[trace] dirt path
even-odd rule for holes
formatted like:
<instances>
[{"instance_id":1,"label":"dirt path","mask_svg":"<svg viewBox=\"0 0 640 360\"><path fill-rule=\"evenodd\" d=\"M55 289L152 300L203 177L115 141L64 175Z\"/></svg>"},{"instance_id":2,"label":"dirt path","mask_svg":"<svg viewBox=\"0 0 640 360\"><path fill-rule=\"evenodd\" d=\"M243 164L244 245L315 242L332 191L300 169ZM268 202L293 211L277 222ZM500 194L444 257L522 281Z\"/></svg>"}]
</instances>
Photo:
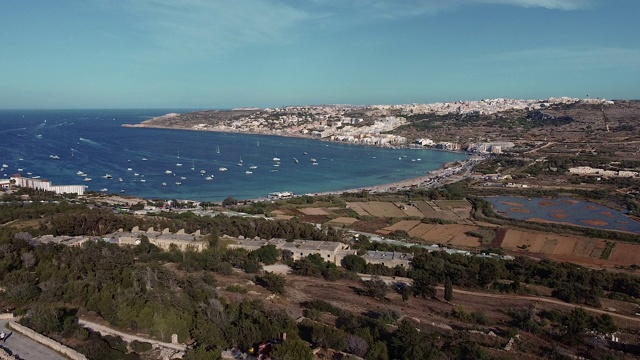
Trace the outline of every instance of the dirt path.
<instances>
[{"instance_id":1,"label":"dirt path","mask_svg":"<svg viewBox=\"0 0 640 360\"><path fill-rule=\"evenodd\" d=\"M108 327L97 323L82 319L78 319L78 323L84 327L100 333L104 335L109 335L118 336L127 342L131 342L135 340L142 342L150 343L158 347L161 347L177 351L178 352L183 352L187 350L187 346L183 344L177 344L162 342L149 338L134 335L125 333Z\"/></svg>"},{"instance_id":2,"label":"dirt path","mask_svg":"<svg viewBox=\"0 0 640 360\"><path fill-rule=\"evenodd\" d=\"M506 299L520 301L528 301L541 302L573 308L581 307L587 311L602 314L606 314L629 321L640 323L640 317L633 317L606 310L580 305L567 303L560 300L542 297L500 294L476 292L458 289L453 289L454 294L462 294L470 296L499 299ZM437 286L436 289L443 291L445 287Z\"/></svg>"},{"instance_id":3,"label":"dirt path","mask_svg":"<svg viewBox=\"0 0 640 360\"><path fill-rule=\"evenodd\" d=\"M640 317L629 316L606 310L582 305L567 303L561 300L546 297L530 296L506 294L490 293L458 289L454 288L453 290L454 294L465 295L471 297L477 297L518 301L529 301L538 303L541 302L572 308L580 307L589 312L600 314L607 314L622 319L638 323L640 323ZM412 280L408 278L378 276L389 285L400 282L411 284ZM372 276L367 274L359 274L363 280L370 280ZM436 286L435 288L441 292L445 291L443 286Z\"/></svg>"}]
</instances>

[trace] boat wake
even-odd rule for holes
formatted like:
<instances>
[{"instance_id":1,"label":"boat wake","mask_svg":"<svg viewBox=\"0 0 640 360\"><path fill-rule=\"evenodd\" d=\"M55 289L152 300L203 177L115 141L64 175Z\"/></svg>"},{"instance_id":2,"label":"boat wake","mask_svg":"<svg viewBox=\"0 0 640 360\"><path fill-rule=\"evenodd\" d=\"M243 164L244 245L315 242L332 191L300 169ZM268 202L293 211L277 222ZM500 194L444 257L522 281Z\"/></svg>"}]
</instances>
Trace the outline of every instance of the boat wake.
<instances>
[{"instance_id":1,"label":"boat wake","mask_svg":"<svg viewBox=\"0 0 640 360\"><path fill-rule=\"evenodd\" d=\"M105 149L107 148L103 145L97 142L93 141L92 140L80 137L79 140L83 142L93 146L96 147Z\"/></svg>"}]
</instances>

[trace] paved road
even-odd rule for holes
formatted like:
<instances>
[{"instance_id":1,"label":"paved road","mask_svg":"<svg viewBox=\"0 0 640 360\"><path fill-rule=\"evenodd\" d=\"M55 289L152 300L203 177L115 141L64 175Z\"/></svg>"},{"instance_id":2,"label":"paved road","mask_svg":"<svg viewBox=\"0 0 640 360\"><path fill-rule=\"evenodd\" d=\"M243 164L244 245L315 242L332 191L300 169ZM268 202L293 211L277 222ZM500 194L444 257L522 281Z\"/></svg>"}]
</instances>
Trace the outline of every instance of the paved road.
<instances>
[{"instance_id":1,"label":"paved road","mask_svg":"<svg viewBox=\"0 0 640 360\"><path fill-rule=\"evenodd\" d=\"M0 342L0 344L5 350L22 359L29 360L67 360L67 358L59 354L53 350L7 327L9 320L0 320L0 330L1 330L10 335L5 342Z\"/></svg>"}]
</instances>

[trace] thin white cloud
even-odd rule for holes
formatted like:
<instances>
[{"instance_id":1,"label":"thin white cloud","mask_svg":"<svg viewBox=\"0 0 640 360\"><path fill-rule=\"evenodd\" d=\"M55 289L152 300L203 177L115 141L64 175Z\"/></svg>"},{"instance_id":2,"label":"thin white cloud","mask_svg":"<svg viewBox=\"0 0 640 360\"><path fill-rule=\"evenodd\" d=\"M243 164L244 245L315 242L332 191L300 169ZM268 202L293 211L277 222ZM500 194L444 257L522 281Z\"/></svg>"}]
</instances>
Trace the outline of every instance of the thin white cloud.
<instances>
[{"instance_id":1,"label":"thin white cloud","mask_svg":"<svg viewBox=\"0 0 640 360\"><path fill-rule=\"evenodd\" d=\"M356 12L362 15L371 16L378 18L396 18L427 14L435 14L440 12L453 10L467 6L480 5L500 5L530 8L542 8L554 10L560 10L569 11L591 8L596 0L399 0L310 0L310 2L320 7L338 9Z\"/></svg>"},{"instance_id":2,"label":"thin white cloud","mask_svg":"<svg viewBox=\"0 0 640 360\"><path fill-rule=\"evenodd\" d=\"M609 47L581 46L583 47L557 47L530 49L495 54L485 58L484 61L495 62L501 62L507 64L518 64L519 67L528 68L545 68L552 69L553 67L570 68L576 70L585 70L592 69L613 68L640 69L640 49L629 48Z\"/></svg>"},{"instance_id":3,"label":"thin white cloud","mask_svg":"<svg viewBox=\"0 0 640 360\"><path fill-rule=\"evenodd\" d=\"M473 2L492 4L510 5L515 6L530 8L536 7L549 9L566 10L566 11L584 9L593 6L593 0L473 0Z\"/></svg>"},{"instance_id":4,"label":"thin white cloud","mask_svg":"<svg viewBox=\"0 0 640 360\"><path fill-rule=\"evenodd\" d=\"M164 52L168 50L176 53L187 52L191 55L196 54L208 54L228 51L235 48L257 43L268 44L285 43L295 36L289 31L310 16L307 12L277 1L261 0L240 0L226 1L204 0L135 0L125 9L132 13L145 40L150 40Z\"/></svg>"}]
</instances>

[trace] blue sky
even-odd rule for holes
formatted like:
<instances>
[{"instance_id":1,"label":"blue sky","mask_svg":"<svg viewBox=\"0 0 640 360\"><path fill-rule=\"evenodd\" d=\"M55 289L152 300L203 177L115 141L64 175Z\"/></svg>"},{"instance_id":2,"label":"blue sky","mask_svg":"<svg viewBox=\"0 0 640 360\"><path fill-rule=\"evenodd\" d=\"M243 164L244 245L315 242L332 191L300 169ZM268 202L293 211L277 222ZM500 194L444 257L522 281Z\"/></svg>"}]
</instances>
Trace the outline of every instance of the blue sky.
<instances>
[{"instance_id":1,"label":"blue sky","mask_svg":"<svg viewBox=\"0 0 640 360\"><path fill-rule=\"evenodd\" d=\"M502 97L536 99L559 96L639 99L640 83L640 0L197 0L0 0L0 108L197 108L266 107L309 104L391 104L467 100Z\"/></svg>"}]
</instances>

